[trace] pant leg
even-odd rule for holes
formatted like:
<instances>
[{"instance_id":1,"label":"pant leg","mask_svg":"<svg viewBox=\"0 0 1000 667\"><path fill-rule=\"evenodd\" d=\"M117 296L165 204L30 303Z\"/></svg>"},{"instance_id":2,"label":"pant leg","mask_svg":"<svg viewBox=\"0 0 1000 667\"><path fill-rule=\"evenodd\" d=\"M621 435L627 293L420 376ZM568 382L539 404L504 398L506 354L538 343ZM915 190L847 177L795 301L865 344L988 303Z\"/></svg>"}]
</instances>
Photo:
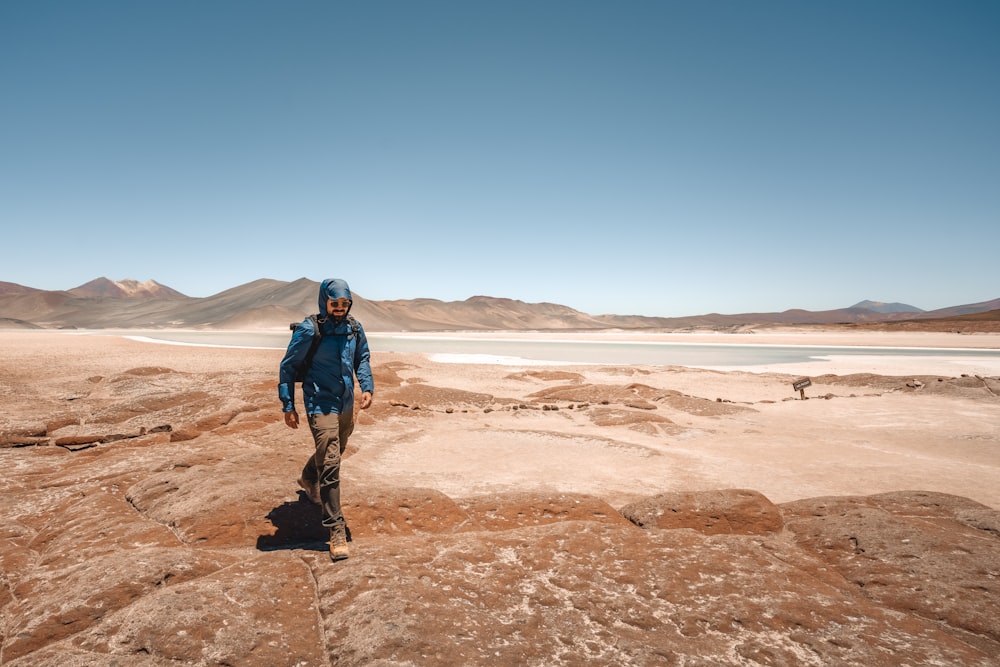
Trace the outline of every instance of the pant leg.
<instances>
[{"instance_id":1,"label":"pant leg","mask_svg":"<svg viewBox=\"0 0 1000 667\"><path fill-rule=\"evenodd\" d=\"M315 445L315 451L303 470L303 476L306 481L319 480L321 502L323 513L323 525L330 528L344 525L340 497L340 470L341 458L354 427L353 412L338 414L325 414L309 415L309 422Z\"/></svg>"},{"instance_id":2,"label":"pant leg","mask_svg":"<svg viewBox=\"0 0 1000 667\"><path fill-rule=\"evenodd\" d=\"M318 483L319 477L319 471L315 465L316 456L315 451L312 453L306 461L301 476L302 480L308 483L313 484ZM315 432L313 435L315 443Z\"/></svg>"}]
</instances>

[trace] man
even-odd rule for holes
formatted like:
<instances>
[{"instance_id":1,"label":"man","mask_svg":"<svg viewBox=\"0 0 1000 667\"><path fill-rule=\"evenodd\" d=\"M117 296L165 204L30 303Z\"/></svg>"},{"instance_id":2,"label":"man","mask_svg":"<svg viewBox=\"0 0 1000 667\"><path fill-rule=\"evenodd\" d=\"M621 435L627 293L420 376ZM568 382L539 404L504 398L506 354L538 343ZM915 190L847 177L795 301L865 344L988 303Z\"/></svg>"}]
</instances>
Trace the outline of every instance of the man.
<instances>
[{"instance_id":1,"label":"man","mask_svg":"<svg viewBox=\"0 0 1000 667\"><path fill-rule=\"evenodd\" d=\"M349 557L346 528L340 502L340 468L341 458L354 427L354 386L356 377L362 392L358 399L359 408L366 409L371 405L374 391L369 348L363 328L349 313L353 302L348 284L342 279L326 279L321 283L318 297L319 317L308 318L296 326L279 369L279 395L286 425L294 429L299 426L299 415L295 408L295 381L300 372L305 371L301 381L304 406L316 450L306 463L298 482L312 502L322 505L322 524L330 530L330 557L335 562ZM310 359L310 349L317 334L320 340Z\"/></svg>"}]
</instances>

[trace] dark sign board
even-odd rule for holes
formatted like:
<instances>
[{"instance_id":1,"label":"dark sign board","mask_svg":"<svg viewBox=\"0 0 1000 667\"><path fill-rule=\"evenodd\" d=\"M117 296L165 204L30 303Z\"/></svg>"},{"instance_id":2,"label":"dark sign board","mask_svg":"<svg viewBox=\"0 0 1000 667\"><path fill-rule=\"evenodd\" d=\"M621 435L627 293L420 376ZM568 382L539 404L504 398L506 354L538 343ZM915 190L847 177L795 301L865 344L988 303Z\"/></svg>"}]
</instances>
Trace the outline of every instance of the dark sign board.
<instances>
[{"instance_id":1,"label":"dark sign board","mask_svg":"<svg viewBox=\"0 0 1000 667\"><path fill-rule=\"evenodd\" d=\"M793 382L792 386L794 390L801 390L807 387L811 386L811 382L810 378L802 378Z\"/></svg>"}]
</instances>

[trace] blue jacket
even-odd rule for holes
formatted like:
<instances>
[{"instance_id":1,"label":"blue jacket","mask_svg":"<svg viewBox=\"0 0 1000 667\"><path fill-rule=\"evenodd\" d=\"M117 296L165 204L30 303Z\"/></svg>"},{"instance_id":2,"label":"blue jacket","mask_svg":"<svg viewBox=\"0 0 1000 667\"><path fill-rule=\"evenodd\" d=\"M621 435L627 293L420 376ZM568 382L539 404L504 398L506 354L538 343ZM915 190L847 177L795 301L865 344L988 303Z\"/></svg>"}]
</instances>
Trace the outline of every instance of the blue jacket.
<instances>
[{"instance_id":1,"label":"blue jacket","mask_svg":"<svg viewBox=\"0 0 1000 667\"><path fill-rule=\"evenodd\" d=\"M370 362L370 353L365 333L359 323L356 334L345 316L337 321L331 316L327 316L326 299L353 298L346 282L339 279L326 279L321 283L318 301L323 336L302 385L303 400L306 414L325 414L353 411L355 376L362 391L373 392L374 388ZM278 391L284 413L295 410L295 378L298 370L305 361L315 330L312 320L307 318L295 328L280 367Z\"/></svg>"}]
</instances>

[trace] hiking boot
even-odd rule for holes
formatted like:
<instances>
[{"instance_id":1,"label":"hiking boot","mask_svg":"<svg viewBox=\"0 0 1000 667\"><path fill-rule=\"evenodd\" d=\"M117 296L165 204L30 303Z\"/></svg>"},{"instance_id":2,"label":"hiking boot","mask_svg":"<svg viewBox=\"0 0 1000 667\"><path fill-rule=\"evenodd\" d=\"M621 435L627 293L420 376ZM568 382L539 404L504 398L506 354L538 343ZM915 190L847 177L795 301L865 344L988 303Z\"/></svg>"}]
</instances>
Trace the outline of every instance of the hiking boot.
<instances>
[{"instance_id":1,"label":"hiking boot","mask_svg":"<svg viewBox=\"0 0 1000 667\"><path fill-rule=\"evenodd\" d=\"M331 529L329 546L330 552L330 557L332 561L346 560L349 556L349 550L345 525Z\"/></svg>"},{"instance_id":2,"label":"hiking boot","mask_svg":"<svg viewBox=\"0 0 1000 667\"><path fill-rule=\"evenodd\" d=\"M301 477L297 481L298 485L303 489L309 501L316 505L320 505L321 501L319 485L318 481L310 483L306 481Z\"/></svg>"}]
</instances>

